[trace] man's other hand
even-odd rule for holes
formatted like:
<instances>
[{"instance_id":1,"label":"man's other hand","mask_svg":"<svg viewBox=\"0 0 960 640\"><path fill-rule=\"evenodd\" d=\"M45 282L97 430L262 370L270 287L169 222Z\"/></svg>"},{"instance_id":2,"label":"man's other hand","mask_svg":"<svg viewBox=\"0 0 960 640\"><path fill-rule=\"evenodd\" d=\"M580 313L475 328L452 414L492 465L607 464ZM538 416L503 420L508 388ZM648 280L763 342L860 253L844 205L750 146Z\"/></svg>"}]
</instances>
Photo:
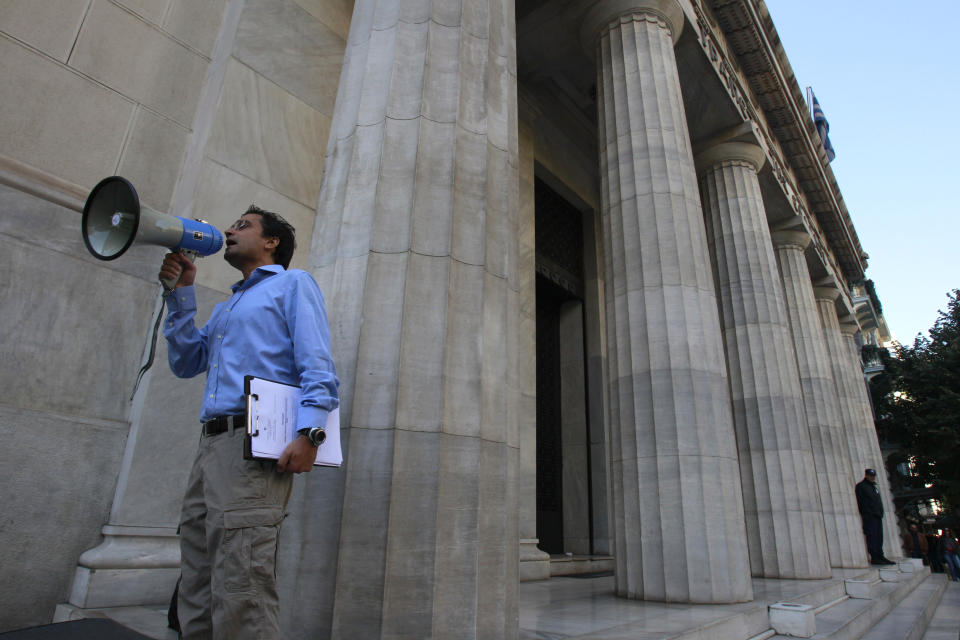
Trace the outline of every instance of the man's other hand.
<instances>
[{"instance_id":1,"label":"man's other hand","mask_svg":"<svg viewBox=\"0 0 960 640\"><path fill-rule=\"evenodd\" d=\"M158 277L159 280L169 279L174 279L176 283L174 288L178 288L193 285L197 271L196 265L181 253L174 252L165 255Z\"/></svg>"},{"instance_id":2,"label":"man's other hand","mask_svg":"<svg viewBox=\"0 0 960 640\"><path fill-rule=\"evenodd\" d=\"M277 471L280 473L291 472L298 473L311 471L317 456L318 448L313 446L308 437L299 434L294 440L287 445L279 458L277 462Z\"/></svg>"}]
</instances>

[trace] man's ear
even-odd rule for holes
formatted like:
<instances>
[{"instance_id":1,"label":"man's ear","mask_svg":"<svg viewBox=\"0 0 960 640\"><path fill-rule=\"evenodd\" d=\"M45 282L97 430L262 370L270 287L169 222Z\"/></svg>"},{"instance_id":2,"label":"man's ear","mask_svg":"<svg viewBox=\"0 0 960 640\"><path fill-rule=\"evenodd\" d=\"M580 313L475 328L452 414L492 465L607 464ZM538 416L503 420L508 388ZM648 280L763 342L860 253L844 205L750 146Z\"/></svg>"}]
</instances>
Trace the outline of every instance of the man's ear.
<instances>
[{"instance_id":1,"label":"man's ear","mask_svg":"<svg viewBox=\"0 0 960 640\"><path fill-rule=\"evenodd\" d=\"M268 237L265 246L272 251L273 251L278 247L279 243L279 237L274 236Z\"/></svg>"}]
</instances>

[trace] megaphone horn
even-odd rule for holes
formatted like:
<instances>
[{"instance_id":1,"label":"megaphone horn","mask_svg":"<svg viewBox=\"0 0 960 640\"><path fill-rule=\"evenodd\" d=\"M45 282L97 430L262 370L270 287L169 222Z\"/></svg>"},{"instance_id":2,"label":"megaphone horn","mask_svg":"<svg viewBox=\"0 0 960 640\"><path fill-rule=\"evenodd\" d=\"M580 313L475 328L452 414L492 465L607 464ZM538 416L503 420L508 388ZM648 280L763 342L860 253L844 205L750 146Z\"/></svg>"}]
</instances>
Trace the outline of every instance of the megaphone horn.
<instances>
[{"instance_id":1,"label":"megaphone horn","mask_svg":"<svg viewBox=\"0 0 960 640\"><path fill-rule=\"evenodd\" d=\"M89 252L96 258L102 260L113 260L125 253L133 244L138 243L164 246L192 257L212 255L223 247L223 236L213 225L200 220L194 220L166 214L141 206L137 192L129 181L119 176L113 176L100 181L90 193L84 205L82 217L82 237ZM174 284L163 283L168 289Z\"/></svg>"}]
</instances>

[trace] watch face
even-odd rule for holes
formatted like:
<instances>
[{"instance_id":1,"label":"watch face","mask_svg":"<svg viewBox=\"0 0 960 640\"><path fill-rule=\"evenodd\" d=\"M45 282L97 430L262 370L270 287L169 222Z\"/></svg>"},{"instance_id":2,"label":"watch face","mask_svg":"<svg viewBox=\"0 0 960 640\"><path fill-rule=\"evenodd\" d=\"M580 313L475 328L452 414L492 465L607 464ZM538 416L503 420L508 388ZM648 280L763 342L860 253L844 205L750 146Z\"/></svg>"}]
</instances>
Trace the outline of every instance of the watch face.
<instances>
[{"instance_id":1,"label":"watch face","mask_svg":"<svg viewBox=\"0 0 960 640\"><path fill-rule=\"evenodd\" d=\"M314 446L318 446L324 442L326 435L324 429L316 428L310 431L310 438Z\"/></svg>"}]
</instances>

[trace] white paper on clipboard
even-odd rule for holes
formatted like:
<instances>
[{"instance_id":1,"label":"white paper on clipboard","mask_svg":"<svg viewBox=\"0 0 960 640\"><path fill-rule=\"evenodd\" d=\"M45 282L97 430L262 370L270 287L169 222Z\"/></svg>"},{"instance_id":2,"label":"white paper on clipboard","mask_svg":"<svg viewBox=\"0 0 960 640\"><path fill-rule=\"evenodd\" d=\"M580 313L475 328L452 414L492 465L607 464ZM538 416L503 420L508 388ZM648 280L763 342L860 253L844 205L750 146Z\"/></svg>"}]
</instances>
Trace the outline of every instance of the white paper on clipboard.
<instances>
[{"instance_id":1,"label":"white paper on clipboard","mask_svg":"<svg viewBox=\"0 0 960 640\"><path fill-rule=\"evenodd\" d=\"M244 451L250 458L278 459L288 443L297 437L297 414L300 403L301 392L300 387L246 375L245 386L247 405L247 446ZM339 409L335 409L328 414L325 428L326 438L319 448L314 466L342 466L339 420Z\"/></svg>"}]
</instances>

